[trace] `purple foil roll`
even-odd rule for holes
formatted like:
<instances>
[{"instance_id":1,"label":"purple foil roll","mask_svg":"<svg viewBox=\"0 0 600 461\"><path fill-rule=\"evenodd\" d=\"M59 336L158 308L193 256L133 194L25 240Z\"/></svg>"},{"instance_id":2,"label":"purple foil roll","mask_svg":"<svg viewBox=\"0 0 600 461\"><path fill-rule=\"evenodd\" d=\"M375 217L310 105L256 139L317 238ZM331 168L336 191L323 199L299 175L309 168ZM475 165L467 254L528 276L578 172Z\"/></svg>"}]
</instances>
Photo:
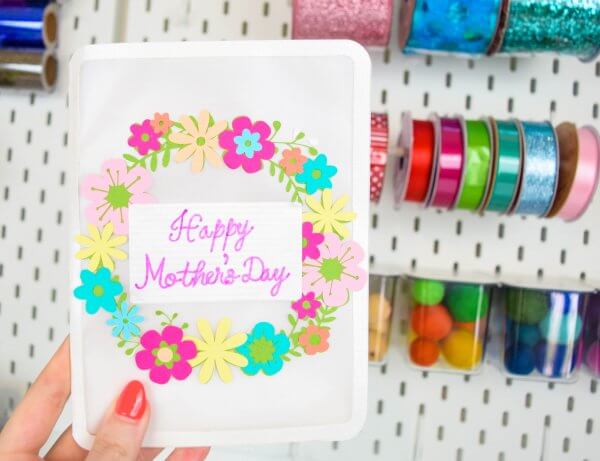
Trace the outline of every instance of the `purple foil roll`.
<instances>
[{"instance_id":1,"label":"purple foil roll","mask_svg":"<svg viewBox=\"0 0 600 461\"><path fill-rule=\"evenodd\" d=\"M460 119L440 118L440 139L435 184L430 205L434 207L448 208L452 207L455 202L460 186L461 179L464 160L464 143Z\"/></svg>"}]
</instances>

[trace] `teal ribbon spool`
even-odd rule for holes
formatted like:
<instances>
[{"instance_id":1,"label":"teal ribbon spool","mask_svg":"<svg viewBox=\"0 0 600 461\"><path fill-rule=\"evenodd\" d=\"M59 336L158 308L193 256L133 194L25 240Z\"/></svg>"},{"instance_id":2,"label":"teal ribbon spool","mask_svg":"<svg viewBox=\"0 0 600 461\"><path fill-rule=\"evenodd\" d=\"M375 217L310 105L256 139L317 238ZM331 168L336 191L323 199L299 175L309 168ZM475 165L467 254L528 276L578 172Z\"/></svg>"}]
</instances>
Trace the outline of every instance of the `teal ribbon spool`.
<instances>
[{"instance_id":1,"label":"teal ribbon spool","mask_svg":"<svg viewBox=\"0 0 600 461\"><path fill-rule=\"evenodd\" d=\"M491 190L489 201L486 207L487 210L504 213L509 211L514 200L518 187L521 170L521 142L518 128L515 122L511 121L492 121L493 130L495 135L495 144L496 152L494 169L495 173Z\"/></svg>"}]
</instances>

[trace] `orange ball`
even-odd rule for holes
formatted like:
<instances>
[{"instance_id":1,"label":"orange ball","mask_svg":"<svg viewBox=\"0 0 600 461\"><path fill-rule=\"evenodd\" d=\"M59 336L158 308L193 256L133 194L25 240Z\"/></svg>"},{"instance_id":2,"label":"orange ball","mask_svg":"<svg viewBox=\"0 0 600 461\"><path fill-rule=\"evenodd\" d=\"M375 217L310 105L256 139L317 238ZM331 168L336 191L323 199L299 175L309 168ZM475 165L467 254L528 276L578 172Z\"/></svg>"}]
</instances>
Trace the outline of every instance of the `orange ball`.
<instances>
[{"instance_id":1,"label":"orange ball","mask_svg":"<svg viewBox=\"0 0 600 461\"><path fill-rule=\"evenodd\" d=\"M452 319L446 307L442 305L427 306L419 305L413 309L411 319L411 329L419 336L436 341L445 338L450 332L452 328Z\"/></svg>"},{"instance_id":2,"label":"orange ball","mask_svg":"<svg viewBox=\"0 0 600 461\"><path fill-rule=\"evenodd\" d=\"M440 353L440 349L437 343L434 341L423 338L417 338L411 343L410 350L410 357L412 362L417 365L427 367L433 365L438 359Z\"/></svg>"},{"instance_id":3,"label":"orange ball","mask_svg":"<svg viewBox=\"0 0 600 461\"><path fill-rule=\"evenodd\" d=\"M454 324L456 328L468 331L472 333L475 333L476 324L478 324L475 322L455 322Z\"/></svg>"}]
</instances>

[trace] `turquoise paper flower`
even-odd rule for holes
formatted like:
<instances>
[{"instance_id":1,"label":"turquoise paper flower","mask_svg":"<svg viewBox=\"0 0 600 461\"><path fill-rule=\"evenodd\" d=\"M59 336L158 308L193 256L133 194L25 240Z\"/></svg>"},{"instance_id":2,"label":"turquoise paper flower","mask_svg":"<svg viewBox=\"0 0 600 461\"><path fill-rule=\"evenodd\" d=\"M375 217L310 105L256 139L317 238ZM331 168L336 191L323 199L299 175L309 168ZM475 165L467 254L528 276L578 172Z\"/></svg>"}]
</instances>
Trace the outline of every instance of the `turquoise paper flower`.
<instances>
[{"instance_id":1,"label":"turquoise paper flower","mask_svg":"<svg viewBox=\"0 0 600 461\"><path fill-rule=\"evenodd\" d=\"M86 301L85 307L87 314L95 314L101 308L111 313L116 310L116 305L115 296L119 295L123 290L121 283L112 280L112 275L109 269L102 267L95 273L89 270L81 270L80 277L83 284L74 290L74 294L76 298Z\"/></svg>"},{"instance_id":2,"label":"turquoise paper flower","mask_svg":"<svg viewBox=\"0 0 600 461\"><path fill-rule=\"evenodd\" d=\"M288 352L290 348L290 343L288 337L283 333L276 334L273 325L267 322L260 322L254 326L245 343L236 350L248 359L248 365L241 370L251 377L261 371L268 377L277 373L283 368L283 360L281 356Z\"/></svg>"},{"instance_id":3,"label":"turquoise paper flower","mask_svg":"<svg viewBox=\"0 0 600 461\"><path fill-rule=\"evenodd\" d=\"M262 150L262 146L260 142L260 132L252 133L249 129L245 128L240 135L234 137L234 142L237 146L236 153L240 155L244 155L251 160L254 156L255 152Z\"/></svg>"},{"instance_id":4,"label":"turquoise paper flower","mask_svg":"<svg viewBox=\"0 0 600 461\"><path fill-rule=\"evenodd\" d=\"M112 318L107 321L107 325L112 326L113 327L112 332L113 336L117 337L121 337L126 340L128 340L133 336L140 336L140 329L137 324L141 323L144 319L142 316L138 315L139 310L139 306L133 306L129 309L127 302L123 301L120 307L113 313Z\"/></svg>"},{"instance_id":5,"label":"turquoise paper flower","mask_svg":"<svg viewBox=\"0 0 600 461\"><path fill-rule=\"evenodd\" d=\"M306 184L306 190L308 194L312 194L319 190L328 189L332 188L331 178L337 173L337 168L331 165L327 165L327 158L325 154L321 153L315 158L307 160L305 163L303 172L296 176L296 180L300 183Z\"/></svg>"}]
</instances>

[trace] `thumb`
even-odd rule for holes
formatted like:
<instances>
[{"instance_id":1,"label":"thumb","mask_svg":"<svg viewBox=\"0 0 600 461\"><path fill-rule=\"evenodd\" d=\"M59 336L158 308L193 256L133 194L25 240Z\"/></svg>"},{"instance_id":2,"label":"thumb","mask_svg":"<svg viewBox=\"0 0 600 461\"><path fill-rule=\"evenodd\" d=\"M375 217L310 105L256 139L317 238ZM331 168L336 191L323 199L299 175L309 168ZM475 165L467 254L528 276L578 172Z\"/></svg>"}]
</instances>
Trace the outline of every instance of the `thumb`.
<instances>
[{"instance_id":1,"label":"thumb","mask_svg":"<svg viewBox=\"0 0 600 461\"><path fill-rule=\"evenodd\" d=\"M146 399L145 391L142 383L134 380L127 384L116 401L108 411L101 423L95 438L93 445L87 458L88 461L116 460L131 461L138 459L141 445L148 425L150 409Z\"/></svg>"}]
</instances>

